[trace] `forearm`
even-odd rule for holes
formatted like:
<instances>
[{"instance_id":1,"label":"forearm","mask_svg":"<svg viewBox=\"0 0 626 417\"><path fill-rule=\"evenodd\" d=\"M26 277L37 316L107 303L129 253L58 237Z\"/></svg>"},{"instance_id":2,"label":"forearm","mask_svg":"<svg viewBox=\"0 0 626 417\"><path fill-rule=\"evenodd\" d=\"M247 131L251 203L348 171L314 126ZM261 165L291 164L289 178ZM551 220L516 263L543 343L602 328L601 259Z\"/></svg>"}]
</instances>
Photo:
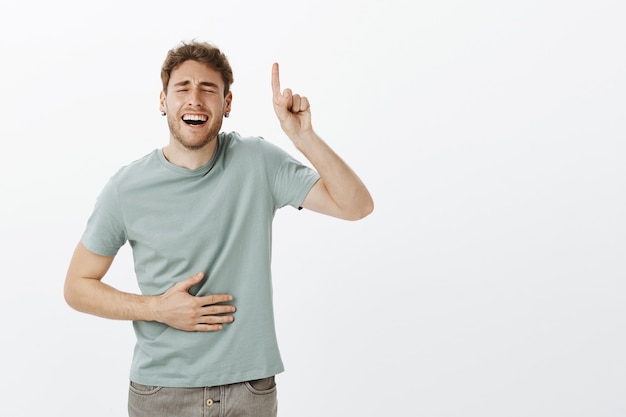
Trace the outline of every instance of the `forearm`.
<instances>
[{"instance_id":1,"label":"forearm","mask_svg":"<svg viewBox=\"0 0 626 417\"><path fill-rule=\"evenodd\" d=\"M110 319L123 320L135 320L152 321L156 319L155 310L155 297L139 295L120 291L97 279L81 277L68 277L65 287L65 298L68 305L77 310L86 313Z\"/></svg>"},{"instance_id":2,"label":"forearm","mask_svg":"<svg viewBox=\"0 0 626 417\"><path fill-rule=\"evenodd\" d=\"M156 321L180 330L189 331L220 331L226 323L231 323L234 319L232 315L236 310L234 306L227 304L234 298L229 294L213 294L199 297L189 294L189 288L198 283L204 277L204 273L197 273L184 280L173 285L170 289L160 296L146 296L122 292L104 283L99 279L89 278L84 275L74 275L70 273L66 278L65 293L65 299L72 308L82 312L110 319L141 321Z\"/></svg>"},{"instance_id":3,"label":"forearm","mask_svg":"<svg viewBox=\"0 0 626 417\"><path fill-rule=\"evenodd\" d=\"M352 220L358 220L370 214L373 209L373 200L368 190L356 173L336 154L332 148L313 131L309 131L291 139L300 152L308 159L319 174L323 185L339 211L341 218Z\"/></svg>"}]
</instances>

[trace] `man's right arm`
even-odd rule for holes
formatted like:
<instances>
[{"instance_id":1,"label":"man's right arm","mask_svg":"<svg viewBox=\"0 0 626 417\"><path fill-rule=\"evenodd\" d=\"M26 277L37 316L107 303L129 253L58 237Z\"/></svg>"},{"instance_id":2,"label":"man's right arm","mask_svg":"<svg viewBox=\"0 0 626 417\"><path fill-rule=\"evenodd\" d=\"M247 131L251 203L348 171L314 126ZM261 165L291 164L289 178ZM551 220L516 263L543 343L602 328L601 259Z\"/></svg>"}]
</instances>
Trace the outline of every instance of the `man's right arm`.
<instances>
[{"instance_id":1,"label":"man's right arm","mask_svg":"<svg viewBox=\"0 0 626 417\"><path fill-rule=\"evenodd\" d=\"M78 311L106 318L122 320L157 321L181 330L192 331L214 331L222 329L222 324L233 322L233 317L229 314L235 311L234 307L223 303L231 301L233 297L227 293L196 297L189 294L189 288L202 280L204 273L197 273L184 280L177 283L162 295L154 296L138 295L120 291L102 282L115 257L98 255L88 250L80 241L72 257L65 281L64 294L67 304Z\"/></svg>"}]
</instances>

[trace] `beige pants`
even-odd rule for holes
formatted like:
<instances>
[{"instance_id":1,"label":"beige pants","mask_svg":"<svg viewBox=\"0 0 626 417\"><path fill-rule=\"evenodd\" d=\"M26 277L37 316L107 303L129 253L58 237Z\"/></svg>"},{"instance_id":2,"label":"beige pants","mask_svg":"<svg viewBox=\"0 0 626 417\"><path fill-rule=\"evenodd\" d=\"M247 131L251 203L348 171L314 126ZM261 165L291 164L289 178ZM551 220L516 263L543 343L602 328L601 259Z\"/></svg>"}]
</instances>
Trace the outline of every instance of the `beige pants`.
<instances>
[{"instance_id":1,"label":"beige pants","mask_svg":"<svg viewBox=\"0 0 626 417\"><path fill-rule=\"evenodd\" d=\"M273 376L268 378L258 380L220 386L199 388L174 388L147 386L131 382L129 389L128 411L130 417L273 417L277 417L277 400L275 380Z\"/></svg>"}]
</instances>

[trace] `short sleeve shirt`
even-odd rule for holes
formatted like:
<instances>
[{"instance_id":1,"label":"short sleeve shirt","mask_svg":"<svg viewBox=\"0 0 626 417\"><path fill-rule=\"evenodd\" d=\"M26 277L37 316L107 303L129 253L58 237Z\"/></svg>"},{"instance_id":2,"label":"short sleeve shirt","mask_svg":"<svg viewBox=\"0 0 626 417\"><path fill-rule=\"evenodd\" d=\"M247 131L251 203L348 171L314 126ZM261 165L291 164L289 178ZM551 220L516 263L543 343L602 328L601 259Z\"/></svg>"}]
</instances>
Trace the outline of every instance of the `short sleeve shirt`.
<instances>
[{"instance_id":1,"label":"short sleeve shirt","mask_svg":"<svg viewBox=\"0 0 626 417\"><path fill-rule=\"evenodd\" d=\"M205 280L190 289L191 295L232 294L237 308L234 321L217 332L184 332L158 322L137 321L133 323L137 338L129 379L140 384L175 387L213 386L262 378L284 371L277 343L274 322L270 263L271 259L272 220L277 209L289 205L298 208L319 177L317 173L276 146L260 138L243 138L234 132L219 134L213 157L205 166L190 170L171 164L159 149L120 169L107 183L99 196L81 241L89 251L106 256L114 256L127 241L132 247L135 272L142 295L160 295L177 283L200 271L205 273Z\"/></svg>"}]
</instances>

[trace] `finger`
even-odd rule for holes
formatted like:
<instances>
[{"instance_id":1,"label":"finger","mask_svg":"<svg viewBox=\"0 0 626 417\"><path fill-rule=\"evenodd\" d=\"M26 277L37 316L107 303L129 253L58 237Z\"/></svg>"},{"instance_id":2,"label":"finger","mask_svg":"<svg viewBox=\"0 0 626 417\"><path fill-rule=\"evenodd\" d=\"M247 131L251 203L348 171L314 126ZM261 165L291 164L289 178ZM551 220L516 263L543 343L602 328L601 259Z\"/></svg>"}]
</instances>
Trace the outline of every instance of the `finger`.
<instances>
[{"instance_id":1,"label":"finger","mask_svg":"<svg viewBox=\"0 0 626 417\"><path fill-rule=\"evenodd\" d=\"M291 109L293 100L293 93L291 89L287 88L286 88L283 92L281 97L283 105L289 109Z\"/></svg>"},{"instance_id":2,"label":"finger","mask_svg":"<svg viewBox=\"0 0 626 417\"><path fill-rule=\"evenodd\" d=\"M233 323L234 319L232 316L209 316L201 318L201 321L196 324L192 328L192 330L201 331L212 331L223 330L223 324Z\"/></svg>"},{"instance_id":3,"label":"finger","mask_svg":"<svg viewBox=\"0 0 626 417\"><path fill-rule=\"evenodd\" d=\"M302 98L301 96L300 107L300 111L303 112L308 110L310 106L309 102L307 97L303 96Z\"/></svg>"},{"instance_id":4,"label":"finger","mask_svg":"<svg viewBox=\"0 0 626 417\"><path fill-rule=\"evenodd\" d=\"M300 95L296 94L294 96L293 94L291 106L290 105L289 110L295 113L299 112L300 111L301 97Z\"/></svg>"},{"instance_id":5,"label":"finger","mask_svg":"<svg viewBox=\"0 0 626 417\"><path fill-rule=\"evenodd\" d=\"M307 111L309 107L309 102L307 97L296 94L297 95L293 95L293 101L290 110L295 113Z\"/></svg>"},{"instance_id":6,"label":"finger","mask_svg":"<svg viewBox=\"0 0 626 417\"><path fill-rule=\"evenodd\" d=\"M272 70L272 89L274 97L276 98L280 97L281 93L280 89L279 70L279 64L277 63L273 63Z\"/></svg>"},{"instance_id":7,"label":"finger","mask_svg":"<svg viewBox=\"0 0 626 417\"><path fill-rule=\"evenodd\" d=\"M213 305L211 306L204 306L199 312L202 316L206 316L219 315L233 313L237 310L234 306L226 305Z\"/></svg>"},{"instance_id":8,"label":"finger","mask_svg":"<svg viewBox=\"0 0 626 417\"><path fill-rule=\"evenodd\" d=\"M230 323L234 321L234 317L233 316L223 315L206 315L208 316L204 316L197 319L197 324L217 324Z\"/></svg>"},{"instance_id":9,"label":"finger","mask_svg":"<svg viewBox=\"0 0 626 417\"><path fill-rule=\"evenodd\" d=\"M213 295L203 296L197 297L198 303L203 306L207 306L220 303L229 302L233 300L232 295L228 294L211 294Z\"/></svg>"},{"instance_id":10,"label":"finger","mask_svg":"<svg viewBox=\"0 0 626 417\"><path fill-rule=\"evenodd\" d=\"M220 324L209 324L199 323L190 330L201 332L204 332L219 331L223 329L223 326Z\"/></svg>"},{"instance_id":11,"label":"finger","mask_svg":"<svg viewBox=\"0 0 626 417\"><path fill-rule=\"evenodd\" d=\"M207 316L205 319L201 320L201 324L207 324L211 325L218 324L228 324L233 322L235 317L231 316L217 316L213 315L215 316Z\"/></svg>"}]
</instances>

